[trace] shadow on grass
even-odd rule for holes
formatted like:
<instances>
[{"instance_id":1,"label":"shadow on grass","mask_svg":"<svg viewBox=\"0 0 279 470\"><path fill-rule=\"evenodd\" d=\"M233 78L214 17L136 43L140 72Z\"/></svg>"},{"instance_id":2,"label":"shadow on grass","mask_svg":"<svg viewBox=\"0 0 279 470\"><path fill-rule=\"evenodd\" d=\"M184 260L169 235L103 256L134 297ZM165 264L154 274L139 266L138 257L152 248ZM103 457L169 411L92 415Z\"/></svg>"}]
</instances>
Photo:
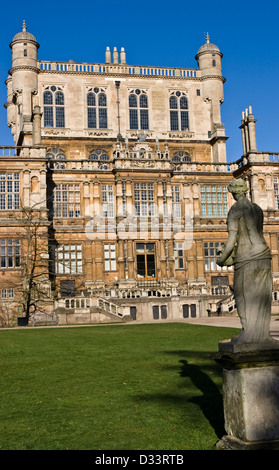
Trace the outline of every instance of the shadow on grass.
<instances>
[{"instance_id":1,"label":"shadow on grass","mask_svg":"<svg viewBox=\"0 0 279 470\"><path fill-rule=\"evenodd\" d=\"M189 401L199 406L205 417L213 428L219 439L225 434L224 423L223 400L222 394L220 392L218 387L210 377L197 365L189 363L187 360L181 360L180 362L182 365L180 373L181 377L189 377L195 387L201 391L203 395L192 397Z\"/></svg>"},{"instance_id":2,"label":"shadow on grass","mask_svg":"<svg viewBox=\"0 0 279 470\"><path fill-rule=\"evenodd\" d=\"M168 351L164 353L188 357L179 361L179 365L175 364L164 366L164 369L170 369L177 368L179 372L180 377L185 378L189 378L194 386L192 394L189 391L189 387L186 382L179 384L180 391L176 394L170 393L157 393L159 394L141 396L142 399L155 400L181 407L181 410L187 406L187 401L198 406L209 423L214 430L219 439L223 437L225 433L224 424L223 398L218 387L214 381L210 378L208 374L214 374L215 378L221 375L221 370L219 366L213 362L209 363L209 353L193 351ZM181 389L185 391L185 399L181 393ZM200 363L202 366L197 365Z\"/></svg>"}]
</instances>

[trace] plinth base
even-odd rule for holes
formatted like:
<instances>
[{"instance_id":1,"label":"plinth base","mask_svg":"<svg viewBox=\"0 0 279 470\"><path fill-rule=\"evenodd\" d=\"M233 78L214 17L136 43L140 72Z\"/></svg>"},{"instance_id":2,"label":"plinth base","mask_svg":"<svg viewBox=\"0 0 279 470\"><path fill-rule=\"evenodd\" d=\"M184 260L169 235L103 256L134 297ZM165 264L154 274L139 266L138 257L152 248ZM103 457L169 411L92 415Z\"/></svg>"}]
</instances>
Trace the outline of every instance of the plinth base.
<instances>
[{"instance_id":1,"label":"plinth base","mask_svg":"<svg viewBox=\"0 0 279 470\"><path fill-rule=\"evenodd\" d=\"M218 450L279 450L279 440L275 441L265 441L249 442L245 442L241 440L231 436L225 436L217 443L216 448Z\"/></svg>"},{"instance_id":2,"label":"plinth base","mask_svg":"<svg viewBox=\"0 0 279 470\"><path fill-rule=\"evenodd\" d=\"M221 341L219 344L219 351L221 352L240 353L244 353L256 351L267 351L279 349L279 341L271 337L260 343L247 342L239 340L238 341L238 337L228 340Z\"/></svg>"},{"instance_id":3,"label":"plinth base","mask_svg":"<svg viewBox=\"0 0 279 470\"><path fill-rule=\"evenodd\" d=\"M264 350L235 353L220 351L212 358L223 366L223 399L226 435L217 443L217 449L254 450L279 449L279 350Z\"/></svg>"}]
</instances>

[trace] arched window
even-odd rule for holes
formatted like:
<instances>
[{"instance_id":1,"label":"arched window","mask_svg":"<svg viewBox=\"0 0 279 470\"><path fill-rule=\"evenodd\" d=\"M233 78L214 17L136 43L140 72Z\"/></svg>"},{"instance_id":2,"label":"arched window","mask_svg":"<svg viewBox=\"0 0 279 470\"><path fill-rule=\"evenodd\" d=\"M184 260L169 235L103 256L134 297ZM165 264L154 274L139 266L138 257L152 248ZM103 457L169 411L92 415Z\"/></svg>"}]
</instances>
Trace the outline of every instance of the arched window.
<instances>
[{"instance_id":1,"label":"arched window","mask_svg":"<svg viewBox=\"0 0 279 470\"><path fill-rule=\"evenodd\" d=\"M129 96L129 109L130 125L130 129L136 129L145 130L149 129L148 105L148 98L146 92L136 89L131 92Z\"/></svg>"},{"instance_id":2,"label":"arched window","mask_svg":"<svg viewBox=\"0 0 279 470\"><path fill-rule=\"evenodd\" d=\"M108 156L106 151L101 149L96 149L91 152L89 156L89 160L92 160L109 161L109 156Z\"/></svg>"},{"instance_id":3,"label":"arched window","mask_svg":"<svg viewBox=\"0 0 279 470\"><path fill-rule=\"evenodd\" d=\"M87 95L87 110L88 128L103 129L107 129L107 99L106 95L102 89L95 87L94 89L90 89Z\"/></svg>"},{"instance_id":4,"label":"arched window","mask_svg":"<svg viewBox=\"0 0 279 470\"><path fill-rule=\"evenodd\" d=\"M66 157L62 149L54 148L52 149L48 149L47 152L46 157L50 160L49 164L49 168L54 169L65 169L66 167Z\"/></svg>"},{"instance_id":5,"label":"arched window","mask_svg":"<svg viewBox=\"0 0 279 470\"><path fill-rule=\"evenodd\" d=\"M173 92L169 99L170 113L170 127L172 131L189 131L188 100L184 92L176 91L178 92Z\"/></svg>"},{"instance_id":6,"label":"arched window","mask_svg":"<svg viewBox=\"0 0 279 470\"><path fill-rule=\"evenodd\" d=\"M181 169L180 163L190 163L191 161L191 159L188 153L187 152L179 151L174 154L172 158L172 162L174 165L174 170L176 171L180 171Z\"/></svg>"},{"instance_id":7,"label":"arched window","mask_svg":"<svg viewBox=\"0 0 279 470\"><path fill-rule=\"evenodd\" d=\"M52 127L65 128L65 118L64 99L64 95L61 88L55 86L51 86L46 88L43 95L44 113L44 127Z\"/></svg>"},{"instance_id":8,"label":"arched window","mask_svg":"<svg viewBox=\"0 0 279 470\"><path fill-rule=\"evenodd\" d=\"M109 162L109 157L106 152L105 150L97 149L93 151L92 151L90 155L89 156L89 160L94 161L98 161L98 168L101 170L109 170L109 164L106 162Z\"/></svg>"}]
</instances>

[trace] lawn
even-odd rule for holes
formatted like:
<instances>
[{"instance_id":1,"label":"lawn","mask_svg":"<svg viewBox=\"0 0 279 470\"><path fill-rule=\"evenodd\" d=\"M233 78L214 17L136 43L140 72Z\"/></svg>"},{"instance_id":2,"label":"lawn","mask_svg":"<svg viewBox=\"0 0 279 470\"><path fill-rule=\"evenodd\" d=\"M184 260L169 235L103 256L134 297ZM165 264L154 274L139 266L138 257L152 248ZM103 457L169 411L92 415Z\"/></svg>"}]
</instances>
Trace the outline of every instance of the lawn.
<instances>
[{"instance_id":1,"label":"lawn","mask_svg":"<svg viewBox=\"0 0 279 470\"><path fill-rule=\"evenodd\" d=\"M218 350L218 341L235 335L237 330L226 328L201 326L181 323L142 325L108 325L62 328L31 328L0 331L0 363L1 367L0 384L0 450L189 450L212 450L223 433L222 379L220 367L210 358L210 354Z\"/></svg>"}]
</instances>

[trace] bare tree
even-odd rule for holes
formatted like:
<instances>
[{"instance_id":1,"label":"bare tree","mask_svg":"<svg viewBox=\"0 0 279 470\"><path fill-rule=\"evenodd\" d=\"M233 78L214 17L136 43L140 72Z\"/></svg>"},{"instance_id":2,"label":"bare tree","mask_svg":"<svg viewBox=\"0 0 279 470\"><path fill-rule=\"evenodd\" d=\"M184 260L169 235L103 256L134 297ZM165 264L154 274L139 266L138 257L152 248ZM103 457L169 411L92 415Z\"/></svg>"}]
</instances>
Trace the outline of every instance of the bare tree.
<instances>
[{"instance_id":1,"label":"bare tree","mask_svg":"<svg viewBox=\"0 0 279 470\"><path fill-rule=\"evenodd\" d=\"M25 317L27 325L31 315L37 312L42 312L46 313L50 311L52 305L51 292L51 286L49 278L48 235L48 221L46 215L36 208L37 204L30 207L21 206L21 217L19 220L19 237L21 241L20 268L15 276L9 279L8 284L10 288L14 289L15 295L14 301L20 306L22 316Z\"/></svg>"}]
</instances>

